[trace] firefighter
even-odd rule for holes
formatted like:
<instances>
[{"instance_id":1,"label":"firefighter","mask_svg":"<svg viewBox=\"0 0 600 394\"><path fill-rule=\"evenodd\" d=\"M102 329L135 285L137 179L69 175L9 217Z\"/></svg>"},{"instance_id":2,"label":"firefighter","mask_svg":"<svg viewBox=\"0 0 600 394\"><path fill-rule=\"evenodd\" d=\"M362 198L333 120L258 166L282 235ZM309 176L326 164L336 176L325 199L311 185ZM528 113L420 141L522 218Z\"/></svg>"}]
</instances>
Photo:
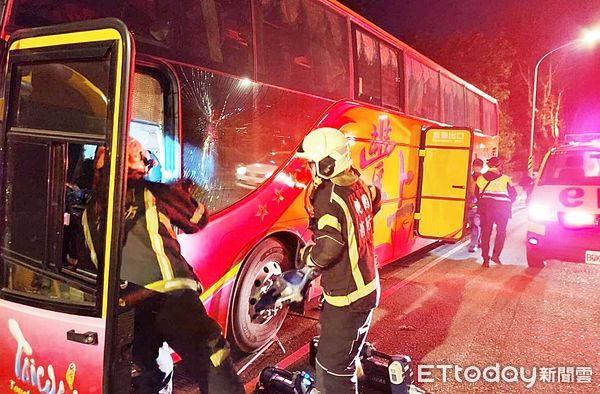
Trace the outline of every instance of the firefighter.
<instances>
[{"instance_id":1,"label":"firefighter","mask_svg":"<svg viewBox=\"0 0 600 394\"><path fill-rule=\"evenodd\" d=\"M201 393L243 393L244 389L229 356L230 349L217 322L210 318L199 298L201 289L197 278L181 253L173 225L186 233L198 232L208 222L208 215L203 206L195 201L182 187L151 182L144 179L154 163L147 152L137 140L130 138L127 147L127 183L124 214L125 234L122 255L121 278L124 290L122 298L135 308L134 340L132 350L134 360L141 369L141 375L134 380L134 392L139 393L159 393L165 377L156 361L164 341L181 356L183 366L196 378ZM86 242L91 251L92 258L95 258L93 235L103 213L91 208L85 218ZM104 147L97 152L95 181L97 193L102 196L102 188L97 184L104 160Z\"/></svg>"},{"instance_id":2,"label":"firefighter","mask_svg":"<svg viewBox=\"0 0 600 394\"><path fill-rule=\"evenodd\" d=\"M308 160L315 184L309 199L314 244L308 245L301 251L301 262L322 274L321 283L324 293L324 305L320 317L321 328L316 365L316 387L322 394L341 393L353 393L357 391L356 365L370 325L373 310L378 304L380 290L378 274L373 252L373 217L380 207L380 194L378 189L366 186L359 177L359 173L352 167L349 149L345 136L339 130L332 128L318 128L305 137L297 156Z\"/></svg>"},{"instance_id":3,"label":"firefighter","mask_svg":"<svg viewBox=\"0 0 600 394\"><path fill-rule=\"evenodd\" d=\"M483 260L483 267L489 267L489 263L490 259L497 264L501 264L500 255L503 248L506 236L506 229L508 222L512 215L512 202L514 202L517 194L510 177L502 173L502 161L497 157L492 157L487 161L488 171L477 178L475 191L478 202L478 211L480 216L481 230L481 248ZM489 256L491 235L494 223L496 224L496 236L492 256Z\"/></svg>"}]
</instances>

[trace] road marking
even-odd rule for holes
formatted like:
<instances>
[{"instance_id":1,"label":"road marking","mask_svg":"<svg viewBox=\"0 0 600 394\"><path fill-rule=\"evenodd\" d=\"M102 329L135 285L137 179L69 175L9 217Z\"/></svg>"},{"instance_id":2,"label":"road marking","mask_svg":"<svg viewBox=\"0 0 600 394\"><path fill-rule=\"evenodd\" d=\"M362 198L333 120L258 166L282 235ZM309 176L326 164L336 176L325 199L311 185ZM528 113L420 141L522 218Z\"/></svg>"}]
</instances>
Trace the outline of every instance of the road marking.
<instances>
[{"instance_id":1,"label":"road marking","mask_svg":"<svg viewBox=\"0 0 600 394\"><path fill-rule=\"evenodd\" d=\"M299 360L307 354L308 354L309 350L309 343L307 343L290 355L278 363L277 362L276 367L285 369Z\"/></svg>"},{"instance_id":2,"label":"road marking","mask_svg":"<svg viewBox=\"0 0 600 394\"><path fill-rule=\"evenodd\" d=\"M441 262L466 246L467 242L463 241L446 253L413 273L381 294L381 302L382 302L413 280L422 275ZM309 343L307 343L285 358L275 365L276 367L285 369L304 357L309 353ZM257 376L245 384L245 389L248 393L255 389L259 376Z\"/></svg>"},{"instance_id":3,"label":"road marking","mask_svg":"<svg viewBox=\"0 0 600 394\"><path fill-rule=\"evenodd\" d=\"M268 349L276 342L277 338L274 338L265 346L259 351L244 365L240 368L237 372L238 375L242 374L250 365Z\"/></svg>"},{"instance_id":4,"label":"road marking","mask_svg":"<svg viewBox=\"0 0 600 394\"><path fill-rule=\"evenodd\" d=\"M437 258L412 274L407 277L395 285L389 288L384 292L382 293L381 300L382 302L401 288L405 286L415 278L420 276L432 268L440 262L449 257L455 253L462 248L466 247L466 242L462 242L452 249L445 254Z\"/></svg>"}]
</instances>

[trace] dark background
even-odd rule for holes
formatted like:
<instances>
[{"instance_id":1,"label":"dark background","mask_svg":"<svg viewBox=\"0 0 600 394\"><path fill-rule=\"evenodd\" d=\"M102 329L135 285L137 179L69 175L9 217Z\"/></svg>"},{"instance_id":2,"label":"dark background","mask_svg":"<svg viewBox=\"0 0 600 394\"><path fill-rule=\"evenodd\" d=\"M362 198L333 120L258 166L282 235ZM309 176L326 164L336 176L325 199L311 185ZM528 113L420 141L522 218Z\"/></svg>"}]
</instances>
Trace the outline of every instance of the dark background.
<instances>
[{"instance_id":1,"label":"dark background","mask_svg":"<svg viewBox=\"0 0 600 394\"><path fill-rule=\"evenodd\" d=\"M529 89L523 76L532 75L535 64L545 53L572 40L579 38L585 28L600 27L600 0L367 0L342 0L341 2L466 80L497 97L491 83L486 83L485 76L479 75L481 62L489 62L485 54L494 54L497 39L503 39L512 51L510 56L499 49L496 53L503 57L492 61L503 61L511 68L506 81L508 95L505 101L499 98L505 121L506 140L514 137L514 142L503 148L512 150L517 167L522 166L526 159L529 138L530 112ZM555 93L562 92L560 112L560 133L579 132L600 132L600 43L591 48L572 47L556 52L544 60L540 68L540 79L547 75L550 64L556 71L552 86ZM482 35L489 47L460 54L460 61L453 57L450 48L443 48L452 40L469 40L477 34ZM499 66L487 68L491 80ZM539 149L544 151L548 147L543 145ZM506 156L511 156L511 152L505 152Z\"/></svg>"}]
</instances>

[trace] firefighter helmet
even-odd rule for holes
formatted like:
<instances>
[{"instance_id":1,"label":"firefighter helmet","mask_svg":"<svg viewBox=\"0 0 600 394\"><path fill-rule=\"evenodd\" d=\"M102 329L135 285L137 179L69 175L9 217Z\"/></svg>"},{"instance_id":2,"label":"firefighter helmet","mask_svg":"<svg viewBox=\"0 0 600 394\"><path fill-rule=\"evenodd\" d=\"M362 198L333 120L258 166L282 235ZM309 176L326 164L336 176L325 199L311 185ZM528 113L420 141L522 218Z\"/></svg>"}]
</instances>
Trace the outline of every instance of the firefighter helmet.
<instances>
[{"instance_id":1,"label":"firefighter helmet","mask_svg":"<svg viewBox=\"0 0 600 394\"><path fill-rule=\"evenodd\" d=\"M298 157L305 159L314 164L313 169L313 173L320 178L329 179L337 175L350 168L352 163L350 156L350 152L348 143L343 133L335 128L324 127L313 130L305 137L301 146L297 154Z\"/></svg>"}]
</instances>

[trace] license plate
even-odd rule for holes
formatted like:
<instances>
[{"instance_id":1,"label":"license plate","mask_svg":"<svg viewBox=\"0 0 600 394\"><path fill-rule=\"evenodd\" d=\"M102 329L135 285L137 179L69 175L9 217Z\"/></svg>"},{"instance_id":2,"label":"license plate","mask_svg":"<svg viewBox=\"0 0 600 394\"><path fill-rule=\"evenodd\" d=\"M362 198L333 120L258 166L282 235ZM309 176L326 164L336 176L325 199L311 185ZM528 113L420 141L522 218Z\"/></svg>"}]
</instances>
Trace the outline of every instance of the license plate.
<instances>
[{"instance_id":1,"label":"license plate","mask_svg":"<svg viewBox=\"0 0 600 394\"><path fill-rule=\"evenodd\" d=\"M600 265L600 251L586 251L585 258L585 263L590 264Z\"/></svg>"}]
</instances>

